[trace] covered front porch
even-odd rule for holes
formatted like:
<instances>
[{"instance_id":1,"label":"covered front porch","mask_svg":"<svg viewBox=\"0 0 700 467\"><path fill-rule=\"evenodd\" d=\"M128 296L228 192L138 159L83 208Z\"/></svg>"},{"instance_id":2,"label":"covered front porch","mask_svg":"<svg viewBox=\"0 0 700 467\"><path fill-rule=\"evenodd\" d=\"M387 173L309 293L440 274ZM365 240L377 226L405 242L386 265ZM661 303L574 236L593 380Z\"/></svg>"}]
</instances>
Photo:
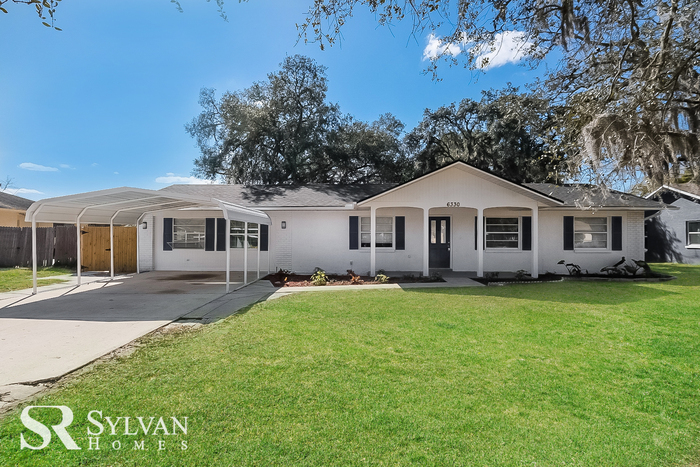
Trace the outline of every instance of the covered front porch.
<instances>
[{"instance_id":1,"label":"covered front porch","mask_svg":"<svg viewBox=\"0 0 700 467\"><path fill-rule=\"evenodd\" d=\"M370 274L375 275L378 270L397 270L396 266L401 264L400 257L406 257L406 264L418 265L418 272L427 276L433 271L472 272L477 277L483 277L485 271L510 271L525 270L534 277L538 276L538 221L538 205L504 206L473 206L465 207L455 203L449 206L405 206L370 204L367 214L360 226L360 233L368 243L370 258ZM382 241L388 230L395 237L390 248Z\"/></svg>"}]
</instances>

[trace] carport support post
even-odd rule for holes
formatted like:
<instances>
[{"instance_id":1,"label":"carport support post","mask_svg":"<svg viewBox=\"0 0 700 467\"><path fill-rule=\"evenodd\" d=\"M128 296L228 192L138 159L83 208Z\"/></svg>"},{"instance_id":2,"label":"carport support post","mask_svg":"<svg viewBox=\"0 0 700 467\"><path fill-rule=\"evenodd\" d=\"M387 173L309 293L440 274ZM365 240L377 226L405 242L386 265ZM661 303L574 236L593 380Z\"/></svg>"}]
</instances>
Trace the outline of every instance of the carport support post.
<instances>
[{"instance_id":1,"label":"carport support post","mask_svg":"<svg viewBox=\"0 0 700 467\"><path fill-rule=\"evenodd\" d=\"M539 265L538 254L538 207L536 206L532 211L531 239L532 257L532 265L531 278L538 278Z\"/></svg>"},{"instance_id":2,"label":"carport support post","mask_svg":"<svg viewBox=\"0 0 700 467\"><path fill-rule=\"evenodd\" d=\"M230 289L230 257L231 253L230 242L230 219L226 218L226 232L225 236L226 240L226 293L229 293Z\"/></svg>"},{"instance_id":3,"label":"carport support post","mask_svg":"<svg viewBox=\"0 0 700 467\"><path fill-rule=\"evenodd\" d=\"M37 294L37 253L36 224L36 212L32 216L32 270L33 290L32 294Z\"/></svg>"},{"instance_id":4,"label":"carport support post","mask_svg":"<svg viewBox=\"0 0 700 467\"><path fill-rule=\"evenodd\" d=\"M259 223L258 225L258 229L257 252L257 279L260 279L260 253L261 247L260 243L261 233L261 225L263 225Z\"/></svg>"},{"instance_id":5,"label":"carport support post","mask_svg":"<svg viewBox=\"0 0 700 467\"><path fill-rule=\"evenodd\" d=\"M113 220L117 214L115 213L110 220L110 275L111 279L114 279L114 255L113 232ZM137 228L137 237L138 235L138 226Z\"/></svg>"},{"instance_id":6,"label":"carport support post","mask_svg":"<svg viewBox=\"0 0 700 467\"><path fill-rule=\"evenodd\" d=\"M248 281L247 279L248 269L248 221L244 222L244 233L245 231L244 240L244 285L246 285Z\"/></svg>"},{"instance_id":7,"label":"carport support post","mask_svg":"<svg viewBox=\"0 0 700 467\"><path fill-rule=\"evenodd\" d=\"M477 250L478 256L477 273L477 277L483 277L484 269L484 238L483 229L484 225L483 214L483 209L478 207L477 212L477 224L476 228L477 240Z\"/></svg>"}]
</instances>

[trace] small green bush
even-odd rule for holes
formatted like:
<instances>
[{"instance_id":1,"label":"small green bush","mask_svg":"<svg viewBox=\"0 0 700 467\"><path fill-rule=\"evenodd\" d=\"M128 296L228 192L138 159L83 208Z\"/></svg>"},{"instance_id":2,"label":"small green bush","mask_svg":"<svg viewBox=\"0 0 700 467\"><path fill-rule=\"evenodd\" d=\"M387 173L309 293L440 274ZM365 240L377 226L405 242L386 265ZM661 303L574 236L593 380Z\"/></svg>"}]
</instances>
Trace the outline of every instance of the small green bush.
<instances>
[{"instance_id":1,"label":"small green bush","mask_svg":"<svg viewBox=\"0 0 700 467\"><path fill-rule=\"evenodd\" d=\"M388 282L389 278L388 276L382 273L379 273L375 278L375 282L384 284Z\"/></svg>"},{"instance_id":2,"label":"small green bush","mask_svg":"<svg viewBox=\"0 0 700 467\"><path fill-rule=\"evenodd\" d=\"M327 284L328 280L328 278L326 274L322 269L318 268L316 268L313 274L310 279L311 279L312 284L316 286L323 286Z\"/></svg>"}]
</instances>

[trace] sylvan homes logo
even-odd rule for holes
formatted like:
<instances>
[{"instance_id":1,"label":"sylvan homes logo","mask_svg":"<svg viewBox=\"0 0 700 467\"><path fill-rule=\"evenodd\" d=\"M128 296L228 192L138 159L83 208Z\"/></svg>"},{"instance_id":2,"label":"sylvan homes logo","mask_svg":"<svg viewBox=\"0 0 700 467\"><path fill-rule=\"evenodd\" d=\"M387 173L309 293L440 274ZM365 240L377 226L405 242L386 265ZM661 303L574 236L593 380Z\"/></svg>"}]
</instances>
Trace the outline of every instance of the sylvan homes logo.
<instances>
[{"instance_id":1,"label":"sylvan homes logo","mask_svg":"<svg viewBox=\"0 0 700 467\"><path fill-rule=\"evenodd\" d=\"M92 410L87 415L87 446L80 447L66 429L74 422L74 413L68 406L28 406L21 412L20 420L27 429L42 438L40 444L31 444L24 433L20 433L20 449L41 450L48 446L53 439L52 430L67 450L80 450L84 448L88 450L120 450L124 449L141 450L155 450L178 449L184 451L188 449L187 440L181 438L187 436L187 425L188 417L121 417L104 416L101 410ZM48 409L60 412L61 418L59 423L48 426L35 418L37 413L48 417ZM41 411L35 411L34 417L30 412L35 409L45 409ZM129 437L126 442L122 437Z\"/></svg>"}]
</instances>

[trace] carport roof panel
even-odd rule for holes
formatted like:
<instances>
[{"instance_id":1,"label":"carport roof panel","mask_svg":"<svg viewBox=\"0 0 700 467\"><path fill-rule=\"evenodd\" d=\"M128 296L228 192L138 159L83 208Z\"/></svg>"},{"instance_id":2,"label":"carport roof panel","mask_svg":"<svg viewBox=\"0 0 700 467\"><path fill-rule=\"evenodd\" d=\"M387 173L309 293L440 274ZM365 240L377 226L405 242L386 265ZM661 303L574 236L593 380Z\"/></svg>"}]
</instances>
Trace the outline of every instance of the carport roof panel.
<instances>
[{"instance_id":1,"label":"carport roof panel","mask_svg":"<svg viewBox=\"0 0 700 467\"><path fill-rule=\"evenodd\" d=\"M30 222L35 212L37 222L58 222L75 223L82 211L81 223L97 223L108 224L111 218L116 214L114 222L118 224L135 223L142 214L167 209L178 209L200 207L219 208L218 202L209 198L178 193L166 193L158 191L127 187L122 187L40 200L32 204L26 214L26 220Z\"/></svg>"}]
</instances>

